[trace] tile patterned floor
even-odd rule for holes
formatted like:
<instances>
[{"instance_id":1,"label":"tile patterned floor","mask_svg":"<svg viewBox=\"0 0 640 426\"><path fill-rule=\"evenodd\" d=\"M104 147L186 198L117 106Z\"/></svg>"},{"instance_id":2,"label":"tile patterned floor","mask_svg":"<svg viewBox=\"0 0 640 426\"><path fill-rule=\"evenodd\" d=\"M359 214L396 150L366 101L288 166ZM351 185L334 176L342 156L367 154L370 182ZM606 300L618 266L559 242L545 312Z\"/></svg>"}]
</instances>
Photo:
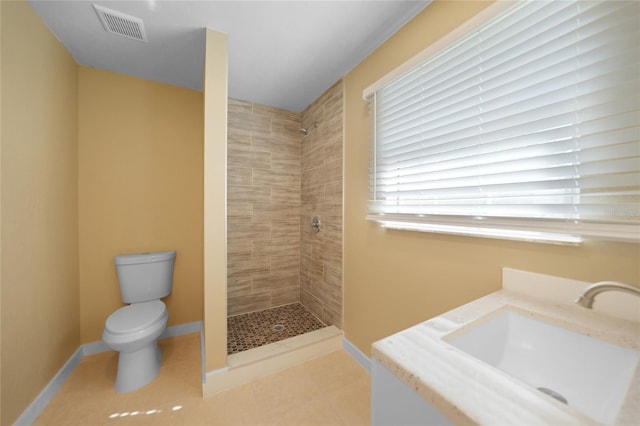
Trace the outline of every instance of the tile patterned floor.
<instances>
[{"instance_id":1,"label":"tile patterned floor","mask_svg":"<svg viewBox=\"0 0 640 426\"><path fill-rule=\"evenodd\" d=\"M227 351L229 355L244 351L299 335L325 327L323 323L299 303L292 304L250 313L233 316L227 319Z\"/></svg>"},{"instance_id":2,"label":"tile patterned floor","mask_svg":"<svg viewBox=\"0 0 640 426\"><path fill-rule=\"evenodd\" d=\"M159 342L163 355L163 365L159 375L153 382L134 392L119 394L113 390L117 364L117 354L112 351L86 357L82 360L34 423L37 426L64 426L177 425L198 426L235 425L298 425L354 426L370 424L370 376L346 351L340 350L266 377L203 399L201 395L200 333L191 334L164 339Z\"/></svg>"}]
</instances>

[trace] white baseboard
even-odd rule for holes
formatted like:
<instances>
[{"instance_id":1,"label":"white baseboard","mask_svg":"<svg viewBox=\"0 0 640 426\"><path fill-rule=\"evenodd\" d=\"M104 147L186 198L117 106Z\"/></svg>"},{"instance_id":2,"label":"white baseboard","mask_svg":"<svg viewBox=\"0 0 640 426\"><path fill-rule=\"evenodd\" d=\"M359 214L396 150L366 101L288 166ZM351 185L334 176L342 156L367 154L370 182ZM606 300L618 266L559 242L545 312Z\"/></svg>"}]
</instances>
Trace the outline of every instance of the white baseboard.
<instances>
[{"instance_id":1,"label":"white baseboard","mask_svg":"<svg viewBox=\"0 0 640 426\"><path fill-rule=\"evenodd\" d=\"M111 350L103 341L97 341L80 346L51 380L18 418L14 424L16 426L31 425L40 414L81 360L85 356L101 353ZM193 322L169 327L163 332L159 339L197 332L202 333L203 325L202 321L197 321Z\"/></svg>"},{"instance_id":2,"label":"white baseboard","mask_svg":"<svg viewBox=\"0 0 640 426\"><path fill-rule=\"evenodd\" d=\"M163 333L159 338L160 339L193 333L194 332L202 332L203 328L203 321L196 321L194 322L188 323L167 327Z\"/></svg>"},{"instance_id":3,"label":"white baseboard","mask_svg":"<svg viewBox=\"0 0 640 426\"><path fill-rule=\"evenodd\" d=\"M201 364L201 382L203 386L206 382L206 361L204 333L203 332L202 323L201 321L200 328L201 326L200 334Z\"/></svg>"},{"instance_id":4,"label":"white baseboard","mask_svg":"<svg viewBox=\"0 0 640 426\"><path fill-rule=\"evenodd\" d=\"M105 352L111 350L107 345L107 344L102 341L99 341L81 345L82 352L83 356L87 356Z\"/></svg>"},{"instance_id":5,"label":"white baseboard","mask_svg":"<svg viewBox=\"0 0 640 426\"><path fill-rule=\"evenodd\" d=\"M371 373L371 359L368 357L347 339L343 336L343 347L347 353L348 353L364 368Z\"/></svg>"},{"instance_id":6,"label":"white baseboard","mask_svg":"<svg viewBox=\"0 0 640 426\"><path fill-rule=\"evenodd\" d=\"M82 345L74 353L52 379L43 389L40 393L23 412L14 423L14 426L31 425L40 414L81 360L83 357Z\"/></svg>"}]
</instances>

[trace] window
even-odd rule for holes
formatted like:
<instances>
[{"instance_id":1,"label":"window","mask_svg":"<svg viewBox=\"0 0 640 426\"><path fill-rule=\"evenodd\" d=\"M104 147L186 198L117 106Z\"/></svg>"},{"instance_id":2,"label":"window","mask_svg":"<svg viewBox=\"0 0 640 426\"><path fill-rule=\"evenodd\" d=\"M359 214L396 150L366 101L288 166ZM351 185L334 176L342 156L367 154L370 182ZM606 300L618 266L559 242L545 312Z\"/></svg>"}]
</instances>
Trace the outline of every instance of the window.
<instances>
[{"instance_id":1,"label":"window","mask_svg":"<svg viewBox=\"0 0 640 426\"><path fill-rule=\"evenodd\" d=\"M370 173L371 192L368 218L390 228L579 244L585 237L640 242L640 29L640 3L629 1L584 1L518 2L438 51L428 50L427 57L398 76L384 78L363 93L370 104L372 120L372 161Z\"/></svg>"}]
</instances>

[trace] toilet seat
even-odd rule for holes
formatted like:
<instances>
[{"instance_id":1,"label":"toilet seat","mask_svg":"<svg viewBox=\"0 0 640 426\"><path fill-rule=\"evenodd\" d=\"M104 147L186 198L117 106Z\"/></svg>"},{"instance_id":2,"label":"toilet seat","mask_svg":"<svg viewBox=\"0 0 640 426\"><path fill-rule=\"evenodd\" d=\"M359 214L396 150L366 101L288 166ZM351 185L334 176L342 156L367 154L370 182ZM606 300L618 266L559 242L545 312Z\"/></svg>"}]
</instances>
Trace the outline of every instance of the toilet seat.
<instances>
[{"instance_id":1,"label":"toilet seat","mask_svg":"<svg viewBox=\"0 0 640 426\"><path fill-rule=\"evenodd\" d=\"M166 305L160 300L155 300L146 302L136 303L120 308L109 316L105 325L105 330L112 334L121 335L135 333L144 330L160 320L167 315Z\"/></svg>"}]
</instances>

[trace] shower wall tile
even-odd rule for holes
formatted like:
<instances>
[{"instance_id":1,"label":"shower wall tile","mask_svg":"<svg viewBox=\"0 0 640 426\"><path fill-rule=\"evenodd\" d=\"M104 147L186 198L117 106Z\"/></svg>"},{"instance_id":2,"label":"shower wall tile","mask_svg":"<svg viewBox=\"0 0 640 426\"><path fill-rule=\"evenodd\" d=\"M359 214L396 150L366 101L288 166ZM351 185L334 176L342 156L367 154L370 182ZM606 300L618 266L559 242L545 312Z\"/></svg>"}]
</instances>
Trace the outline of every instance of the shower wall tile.
<instances>
[{"instance_id":1,"label":"shower wall tile","mask_svg":"<svg viewBox=\"0 0 640 426\"><path fill-rule=\"evenodd\" d=\"M311 312L317 317L327 324L325 321L326 315L323 315L324 305L320 300L307 291L301 285L300 296L300 302Z\"/></svg>"},{"instance_id":2,"label":"shower wall tile","mask_svg":"<svg viewBox=\"0 0 640 426\"><path fill-rule=\"evenodd\" d=\"M325 241L329 247L329 249L335 251L335 255L341 256L341 251L340 249L342 241L342 227L340 223L336 223L340 220L337 218L330 218L330 219L324 228L325 234Z\"/></svg>"},{"instance_id":3,"label":"shower wall tile","mask_svg":"<svg viewBox=\"0 0 640 426\"><path fill-rule=\"evenodd\" d=\"M300 301L300 286L296 285L291 287L279 289L275 289L271 291L272 303L275 306L277 306L295 303Z\"/></svg>"},{"instance_id":4,"label":"shower wall tile","mask_svg":"<svg viewBox=\"0 0 640 426\"><path fill-rule=\"evenodd\" d=\"M323 161L323 147L317 144L314 146L310 144L319 138L312 133L318 129L311 129L310 131L311 133L306 136L301 147L301 168L303 172L315 166L319 165L318 161Z\"/></svg>"},{"instance_id":5,"label":"shower wall tile","mask_svg":"<svg viewBox=\"0 0 640 426\"><path fill-rule=\"evenodd\" d=\"M323 169L324 178L324 182L342 181L342 159L341 159L325 160L325 166Z\"/></svg>"},{"instance_id":6,"label":"shower wall tile","mask_svg":"<svg viewBox=\"0 0 640 426\"><path fill-rule=\"evenodd\" d=\"M233 205L237 203L260 203L264 204L271 203L271 197L270 192L252 186L236 185L230 185L228 181L227 186L228 186L227 197L228 205ZM228 169L233 166L228 165Z\"/></svg>"},{"instance_id":7,"label":"shower wall tile","mask_svg":"<svg viewBox=\"0 0 640 426\"><path fill-rule=\"evenodd\" d=\"M298 175L299 177L300 165L300 155L291 155L286 153L272 152L271 167L275 170L283 169L286 170L294 170L298 171Z\"/></svg>"},{"instance_id":8,"label":"shower wall tile","mask_svg":"<svg viewBox=\"0 0 640 426\"><path fill-rule=\"evenodd\" d=\"M255 168L253 171L253 185L265 188L283 187L287 189L294 187L298 189L297 192L299 196L300 174L299 170L287 170L283 168L275 168L271 167L270 169Z\"/></svg>"},{"instance_id":9,"label":"shower wall tile","mask_svg":"<svg viewBox=\"0 0 640 426\"><path fill-rule=\"evenodd\" d=\"M327 324L342 327L343 294L342 271L342 222L343 134L343 84L340 80L301 114L302 127L308 128L308 134L303 137L301 145L301 170L300 257L300 300L303 305ZM315 215L321 219L321 229L319 233L314 233L310 227L311 220Z\"/></svg>"},{"instance_id":10,"label":"shower wall tile","mask_svg":"<svg viewBox=\"0 0 640 426\"><path fill-rule=\"evenodd\" d=\"M230 261L231 259L232 264L236 264L240 262L252 260L252 253L249 251L238 251L236 252L228 252L227 257Z\"/></svg>"},{"instance_id":11,"label":"shower wall tile","mask_svg":"<svg viewBox=\"0 0 640 426\"><path fill-rule=\"evenodd\" d=\"M267 117L277 120L287 120L292 121L297 123L297 129L299 129L300 121L299 114L289 111L269 106L243 101L238 101L246 105L248 105L253 107L249 112L260 116ZM239 111L242 112L247 112L245 111Z\"/></svg>"},{"instance_id":12,"label":"shower wall tile","mask_svg":"<svg viewBox=\"0 0 640 426\"><path fill-rule=\"evenodd\" d=\"M270 272L270 258L265 256L263 257L252 257L249 259L234 259L231 255L228 258L228 263L232 262L227 268L227 273L228 277L233 277L237 276L244 277L268 273Z\"/></svg>"},{"instance_id":13,"label":"shower wall tile","mask_svg":"<svg viewBox=\"0 0 640 426\"><path fill-rule=\"evenodd\" d=\"M295 286L299 286L299 270L292 273L279 272L260 274L254 274L252 277L252 290L255 292L268 291Z\"/></svg>"},{"instance_id":14,"label":"shower wall tile","mask_svg":"<svg viewBox=\"0 0 640 426\"><path fill-rule=\"evenodd\" d=\"M256 220L272 222L273 221L292 221L299 225L301 209L299 203L293 205L271 204L263 204L257 203L253 205L253 216Z\"/></svg>"},{"instance_id":15,"label":"shower wall tile","mask_svg":"<svg viewBox=\"0 0 640 426\"><path fill-rule=\"evenodd\" d=\"M228 125L229 129L256 132L264 134L270 134L272 129L272 119L269 117L261 116L254 113L240 112L229 112Z\"/></svg>"},{"instance_id":16,"label":"shower wall tile","mask_svg":"<svg viewBox=\"0 0 640 426\"><path fill-rule=\"evenodd\" d=\"M228 103L227 214L228 222L227 237L228 315L236 315L300 301L300 198L301 162L300 158L301 126L299 114L271 107L229 98Z\"/></svg>"},{"instance_id":17,"label":"shower wall tile","mask_svg":"<svg viewBox=\"0 0 640 426\"><path fill-rule=\"evenodd\" d=\"M325 283L331 287L340 290L342 289L342 275L341 271L335 268L329 266L324 269L324 276L323 278Z\"/></svg>"},{"instance_id":18,"label":"shower wall tile","mask_svg":"<svg viewBox=\"0 0 640 426\"><path fill-rule=\"evenodd\" d=\"M262 134L258 135L253 135L252 142L252 150L256 152L261 151L272 153L279 153L290 154L293 152L299 152L295 155L299 158L300 141L299 140L300 134L297 139L280 135L273 135L266 136Z\"/></svg>"},{"instance_id":19,"label":"shower wall tile","mask_svg":"<svg viewBox=\"0 0 640 426\"><path fill-rule=\"evenodd\" d=\"M324 202L335 205L339 205L341 209L342 197L342 181L337 181L335 182L331 182L324 185Z\"/></svg>"},{"instance_id":20,"label":"shower wall tile","mask_svg":"<svg viewBox=\"0 0 640 426\"><path fill-rule=\"evenodd\" d=\"M325 161L336 160L342 161L343 157L342 153L343 149L342 141L342 137L341 135L328 141L323 150L323 154Z\"/></svg>"},{"instance_id":21,"label":"shower wall tile","mask_svg":"<svg viewBox=\"0 0 640 426\"><path fill-rule=\"evenodd\" d=\"M252 253L256 256L276 256L291 255L295 253L299 253L300 245L300 241L292 239L269 239L267 240L253 240Z\"/></svg>"},{"instance_id":22,"label":"shower wall tile","mask_svg":"<svg viewBox=\"0 0 640 426\"><path fill-rule=\"evenodd\" d=\"M281 240L285 239L290 238L291 233L291 229L299 229L300 222L298 217L293 220L281 221L276 219L272 220L271 225L271 233L270 238L273 240Z\"/></svg>"},{"instance_id":23,"label":"shower wall tile","mask_svg":"<svg viewBox=\"0 0 640 426\"><path fill-rule=\"evenodd\" d=\"M251 132L238 130L229 128L227 137L229 141L231 141L230 145L234 147L234 149L243 150L249 150L251 147Z\"/></svg>"},{"instance_id":24,"label":"shower wall tile","mask_svg":"<svg viewBox=\"0 0 640 426\"><path fill-rule=\"evenodd\" d=\"M228 302L227 315L230 316L267 309L271 306L271 293L267 291L262 293L256 293L246 296L232 297L228 297Z\"/></svg>"},{"instance_id":25,"label":"shower wall tile","mask_svg":"<svg viewBox=\"0 0 640 426\"><path fill-rule=\"evenodd\" d=\"M271 197L272 203L276 204L283 203L287 203L292 206L300 204L300 191L299 186L296 191L285 188L273 187L271 190Z\"/></svg>"},{"instance_id":26,"label":"shower wall tile","mask_svg":"<svg viewBox=\"0 0 640 426\"><path fill-rule=\"evenodd\" d=\"M245 223L251 223L253 218L254 213L254 208L252 204L248 203L238 203L227 207L227 218L229 222L234 223L240 222Z\"/></svg>"},{"instance_id":27,"label":"shower wall tile","mask_svg":"<svg viewBox=\"0 0 640 426\"><path fill-rule=\"evenodd\" d=\"M251 185L253 180L253 169L246 167L233 167L228 170L227 177L228 183L232 185L247 186Z\"/></svg>"},{"instance_id":28,"label":"shower wall tile","mask_svg":"<svg viewBox=\"0 0 640 426\"><path fill-rule=\"evenodd\" d=\"M251 295L251 276L246 276L244 277L232 277L228 278L227 285L227 291L230 298L241 296L247 296Z\"/></svg>"},{"instance_id":29,"label":"shower wall tile","mask_svg":"<svg viewBox=\"0 0 640 426\"><path fill-rule=\"evenodd\" d=\"M234 241L227 241L227 255L232 254L247 253L251 254L252 245L251 241L245 240L238 240Z\"/></svg>"},{"instance_id":30,"label":"shower wall tile","mask_svg":"<svg viewBox=\"0 0 640 426\"><path fill-rule=\"evenodd\" d=\"M274 135L286 138L293 140L300 140L300 120L291 120L273 119L272 124L272 131Z\"/></svg>"},{"instance_id":31,"label":"shower wall tile","mask_svg":"<svg viewBox=\"0 0 640 426\"><path fill-rule=\"evenodd\" d=\"M249 239L250 240L265 240L270 238L271 228L269 224L260 224L252 223L250 224L244 224L241 226L234 226L230 227L227 231L227 236L228 240L238 239L243 240Z\"/></svg>"},{"instance_id":32,"label":"shower wall tile","mask_svg":"<svg viewBox=\"0 0 640 426\"><path fill-rule=\"evenodd\" d=\"M295 272L299 272L300 268L300 257L295 254L290 255L271 256L271 266L272 270L286 272L291 273Z\"/></svg>"},{"instance_id":33,"label":"shower wall tile","mask_svg":"<svg viewBox=\"0 0 640 426\"><path fill-rule=\"evenodd\" d=\"M330 96L324 104L325 118L329 121L336 119L341 121L343 113L343 98L341 92L333 91Z\"/></svg>"},{"instance_id":34,"label":"shower wall tile","mask_svg":"<svg viewBox=\"0 0 640 426\"><path fill-rule=\"evenodd\" d=\"M253 105L251 102L230 98L228 100L228 109L229 113L247 113L249 114L253 112Z\"/></svg>"},{"instance_id":35,"label":"shower wall tile","mask_svg":"<svg viewBox=\"0 0 640 426\"><path fill-rule=\"evenodd\" d=\"M255 169L271 169L271 154L268 152L264 152L248 150L241 147L229 147L228 152L228 166L232 166L247 167Z\"/></svg>"},{"instance_id":36,"label":"shower wall tile","mask_svg":"<svg viewBox=\"0 0 640 426\"><path fill-rule=\"evenodd\" d=\"M332 324L341 324L342 322L342 311L335 311L330 308L326 306L325 305L322 313L324 318L323 320L325 323Z\"/></svg>"}]
</instances>

